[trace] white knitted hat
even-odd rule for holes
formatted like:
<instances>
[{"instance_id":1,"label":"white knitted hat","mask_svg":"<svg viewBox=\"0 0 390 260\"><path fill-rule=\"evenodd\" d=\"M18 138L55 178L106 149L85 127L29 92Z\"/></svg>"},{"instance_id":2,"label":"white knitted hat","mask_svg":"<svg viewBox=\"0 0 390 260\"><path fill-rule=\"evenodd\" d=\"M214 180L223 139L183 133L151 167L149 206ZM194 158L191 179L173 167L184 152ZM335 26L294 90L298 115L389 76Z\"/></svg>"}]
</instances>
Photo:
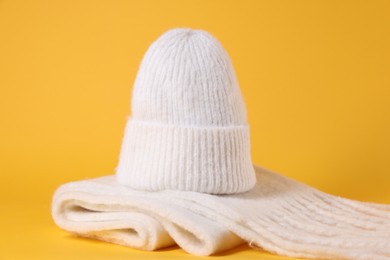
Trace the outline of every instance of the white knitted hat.
<instances>
[{"instance_id":1,"label":"white knitted hat","mask_svg":"<svg viewBox=\"0 0 390 260\"><path fill-rule=\"evenodd\" d=\"M229 56L217 40L205 31L186 29L174 29L164 34L150 46L143 59L134 86L132 100L132 114L127 123L117 174L118 183L137 189L152 191L169 189L202 192L217 194L227 194L247 191L255 185L256 179L250 156L249 130L246 117L246 110Z\"/></svg>"},{"instance_id":2,"label":"white knitted hat","mask_svg":"<svg viewBox=\"0 0 390 260\"><path fill-rule=\"evenodd\" d=\"M52 214L56 224L66 230L79 235L145 250L154 250L176 244L192 255L208 255L229 249L245 242L277 254L296 257L331 259L390 259L390 206L355 201L330 195L258 166L252 165L250 154L250 141L245 107L230 59L220 43L208 33L201 30L175 29L167 32L151 45L142 62L134 86L132 100L132 116L128 119L116 174L99 178L68 183L58 188L53 198Z\"/></svg>"}]
</instances>

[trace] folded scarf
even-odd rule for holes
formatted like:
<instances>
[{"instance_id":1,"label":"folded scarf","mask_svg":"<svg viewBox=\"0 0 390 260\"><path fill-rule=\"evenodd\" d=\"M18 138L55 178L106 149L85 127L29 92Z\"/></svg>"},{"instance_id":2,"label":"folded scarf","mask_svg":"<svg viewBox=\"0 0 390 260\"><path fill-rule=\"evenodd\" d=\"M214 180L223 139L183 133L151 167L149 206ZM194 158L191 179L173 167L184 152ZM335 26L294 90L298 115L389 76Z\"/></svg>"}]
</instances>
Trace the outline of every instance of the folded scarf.
<instances>
[{"instance_id":1,"label":"folded scarf","mask_svg":"<svg viewBox=\"0 0 390 260\"><path fill-rule=\"evenodd\" d=\"M172 190L149 192L135 190L118 184L113 175L99 178L74 182L62 185L56 192L53 199L52 210L53 217L57 225L66 230L80 235L144 250L155 250L176 244L189 253L196 255L209 255L229 249L244 243L281 255L296 257L332 259L390 259L390 205L360 202L330 195L271 171L254 165L257 181L255 187L248 192L231 195L214 195L196 192Z\"/></svg>"}]
</instances>

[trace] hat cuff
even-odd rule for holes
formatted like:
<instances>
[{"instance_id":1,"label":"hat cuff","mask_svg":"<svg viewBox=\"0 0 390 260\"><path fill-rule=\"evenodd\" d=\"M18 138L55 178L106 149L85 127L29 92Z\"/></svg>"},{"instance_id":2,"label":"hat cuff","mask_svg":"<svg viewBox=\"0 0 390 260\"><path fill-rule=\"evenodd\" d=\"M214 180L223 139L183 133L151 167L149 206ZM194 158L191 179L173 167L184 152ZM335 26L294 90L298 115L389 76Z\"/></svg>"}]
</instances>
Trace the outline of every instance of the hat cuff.
<instances>
[{"instance_id":1,"label":"hat cuff","mask_svg":"<svg viewBox=\"0 0 390 260\"><path fill-rule=\"evenodd\" d=\"M119 163L116 169L116 178L118 183L139 190L153 191L162 190L176 190L191 191L215 194L229 194L249 191L256 184L256 178L250 155L249 127L245 125L235 126L213 126L207 127L167 125L136 120L129 118L126 127L120 155Z\"/></svg>"}]
</instances>

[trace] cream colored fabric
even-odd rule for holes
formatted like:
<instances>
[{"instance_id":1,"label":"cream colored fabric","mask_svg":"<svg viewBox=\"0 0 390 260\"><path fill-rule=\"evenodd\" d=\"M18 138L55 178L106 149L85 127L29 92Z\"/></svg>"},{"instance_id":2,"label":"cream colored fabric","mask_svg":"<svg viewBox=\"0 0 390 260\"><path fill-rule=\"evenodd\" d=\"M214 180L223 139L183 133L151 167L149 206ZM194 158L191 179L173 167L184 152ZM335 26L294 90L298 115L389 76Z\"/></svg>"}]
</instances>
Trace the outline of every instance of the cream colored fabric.
<instances>
[{"instance_id":1,"label":"cream colored fabric","mask_svg":"<svg viewBox=\"0 0 390 260\"><path fill-rule=\"evenodd\" d=\"M231 195L212 195L203 193L180 191L164 191L152 192L138 191L119 185L115 180L114 176L110 176L65 184L58 189L53 200L53 216L56 223L64 229L81 235L145 250L153 250L169 246L176 243L186 251L196 255L208 255L234 247L245 242L277 254L298 257L329 259L390 259L390 213L385 205L363 203L329 195L265 169L256 166L257 182L255 188L246 193Z\"/></svg>"},{"instance_id":2,"label":"cream colored fabric","mask_svg":"<svg viewBox=\"0 0 390 260\"><path fill-rule=\"evenodd\" d=\"M84 236L146 250L153 250L177 244L189 253L197 255L208 255L234 247L242 243L247 243L281 255L311 258L380 259L390 259L390 219L389 206L358 202L332 196L252 164L250 153L250 137L245 107L231 61L223 47L215 38L205 31L178 28L167 32L158 38L147 51L141 64L134 86L132 100L132 114L128 119L122 144L118 166L115 175L65 184L58 189L53 198L52 213L56 224L66 230Z\"/></svg>"}]
</instances>

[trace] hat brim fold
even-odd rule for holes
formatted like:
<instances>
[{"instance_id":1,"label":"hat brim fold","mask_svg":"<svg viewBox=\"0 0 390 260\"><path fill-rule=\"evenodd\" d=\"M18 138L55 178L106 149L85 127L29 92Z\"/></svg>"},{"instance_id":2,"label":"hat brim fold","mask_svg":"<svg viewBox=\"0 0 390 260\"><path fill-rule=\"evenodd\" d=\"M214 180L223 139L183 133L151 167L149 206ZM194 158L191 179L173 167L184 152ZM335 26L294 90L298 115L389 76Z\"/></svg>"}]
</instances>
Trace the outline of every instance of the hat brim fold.
<instances>
[{"instance_id":1,"label":"hat brim fold","mask_svg":"<svg viewBox=\"0 0 390 260\"><path fill-rule=\"evenodd\" d=\"M64 184L58 188L53 198L52 215L57 225L66 230L80 235L144 250L155 250L176 244L189 253L196 255L209 255L232 248L244 243L281 255L296 257L331 259L390 259L390 205L359 202L330 195L271 171L255 165L257 185L248 192L231 195L214 195L203 193L168 190L155 192L149 192L134 190L117 183L114 175Z\"/></svg>"}]
</instances>

